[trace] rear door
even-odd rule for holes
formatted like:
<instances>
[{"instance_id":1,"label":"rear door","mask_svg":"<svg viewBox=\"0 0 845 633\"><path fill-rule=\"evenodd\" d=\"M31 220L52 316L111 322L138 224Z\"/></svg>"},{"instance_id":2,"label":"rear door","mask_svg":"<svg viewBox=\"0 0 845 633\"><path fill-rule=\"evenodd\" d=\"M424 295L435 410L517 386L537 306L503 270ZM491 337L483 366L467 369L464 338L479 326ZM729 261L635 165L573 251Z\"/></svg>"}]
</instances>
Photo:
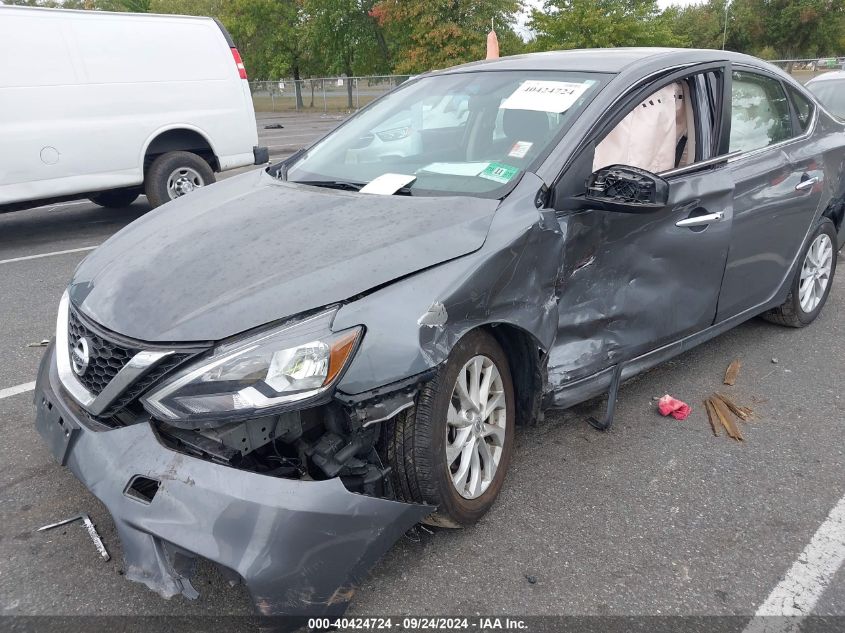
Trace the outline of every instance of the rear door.
<instances>
[{"instance_id":1,"label":"rear door","mask_svg":"<svg viewBox=\"0 0 845 633\"><path fill-rule=\"evenodd\" d=\"M695 145L685 165L664 171L661 175L669 184L669 200L665 207L653 212L632 214L592 208L576 192L583 189L584 175L594 169L593 155L615 163L605 147L596 152L594 141L563 176L572 196L556 192L555 206L565 239L564 258L560 280L559 322L556 342L549 359L549 373L553 388L635 357L712 325L731 236L733 188L731 170L723 157L714 156L718 144L720 112L714 112L709 104L720 102L721 94L707 94L711 90L721 93L723 66L686 75L674 75L671 81L682 82L689 88L685 95L694 111L694 129L690 129L687 146ZM620 111L611 116L595 140L599 143L621 124L624 117L644 103L657 102L656 93L670 81L665 79L634 95ZM683 153L683 142L678 141L678 157ZM617 143L624 154L629 144Z\"/></svg>"},{"instance_id":2,"label":"rear door","mask_svg":"<svg viewBox=\"0 0 845 633\"><path fill-rule=\"evenodd\" d=\"M732 73L729 152L742 152L731 160L729 167L736 186L733 229L717 317L719 321L758 307L772 298L790 274L791 266L811 226L822 197L823 156L814 152L808 140L813 114L809 112L803 119L794 112L780 78L755 69L735 67Z\"/></svg>"}]
</instances>

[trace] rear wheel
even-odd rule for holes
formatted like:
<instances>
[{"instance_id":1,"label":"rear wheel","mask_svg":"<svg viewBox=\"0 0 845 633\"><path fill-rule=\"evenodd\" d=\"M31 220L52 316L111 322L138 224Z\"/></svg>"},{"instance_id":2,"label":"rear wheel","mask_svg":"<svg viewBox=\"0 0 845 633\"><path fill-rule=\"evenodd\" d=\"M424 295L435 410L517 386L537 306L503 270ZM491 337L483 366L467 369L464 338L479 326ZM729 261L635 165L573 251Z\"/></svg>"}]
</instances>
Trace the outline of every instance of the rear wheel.
<instances>
[{"instance_id":1,"label":"rear wheel","mask_svg":"<svg viewBox=\"0 0 845 633\"><path fill-rule=\"evenodd\" d=\"M107 208L122 208L128 206L138 198L139 194L138 189L132 188L124 188L99 192L89 197L89 200L100 206Z\"/></svg>"},{"instance_id":2,"label":"rear wheel","mask_svg":"<svg viewBox=\"0 0 845 633\"><path fill-rule=\"evenodd\" d=\"M196 154L184 151L176 151L166 153L156 158L148 168L145 178L145 191L149 202L152 207L157 207L167 202L192 192L196 189L216 182L214 172L205 160Z\"/></svg>"},{"instance_id":3,"label":"rear wheel","mask_svg":"<svg viewBox=\"0 0 845 633\"><path fill-rule=\"evenodd\" d=\"M818 224L807 246L802 254L802 262L795 274L789 294L783 304L771 310L763 315L766 320L782 325L793 327L804 327L816 319L823 307L829 294L836 268L837 256L836 248L837 238L836 228L829 218L823 217Z\"/></svg>"},{"instance_id":4,"label":"rear wheel","mask_svg":"<svg viewBox=\"0 0 845 633\"><path fill-rule=\"evenodd\" d=\"M511 376L506 356L497 341L487 333L476 331L465 336L455 347L438 375L421 390L415 407L397 417L388 429L387 457L392 469L393 485L400 500L436 505L439 509L425 522L446 527L460 527L473 524L489 510L501 490L512 452L514 431L515 402Z\"/></svg>"}]
</instances>

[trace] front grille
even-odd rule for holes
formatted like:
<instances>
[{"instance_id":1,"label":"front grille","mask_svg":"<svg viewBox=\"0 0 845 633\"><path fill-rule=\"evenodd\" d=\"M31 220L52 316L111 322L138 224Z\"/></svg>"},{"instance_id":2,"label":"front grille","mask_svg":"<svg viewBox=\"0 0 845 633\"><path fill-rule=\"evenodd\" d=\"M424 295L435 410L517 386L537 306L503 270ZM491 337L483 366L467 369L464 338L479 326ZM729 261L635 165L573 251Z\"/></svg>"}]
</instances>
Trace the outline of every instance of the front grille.
<instances>
[{"instance_id":1,"label":"front grille","mask_svg":"<svg viewBox=\"0 0 845 633\"><path fill-rule=\"evenodd\" d=\"M89 348L89 360L88 365L83 374L77 377L88 391L97 396L105 387L129 361L134 356L142 350L134 348L124 347L104 338L85 325L72 307L69 312L68 329L68 336L69 354L82 336L87 339Z\"/></svg>"},{"instance_id":2,"label":"front grille","mask_svg":"<svg viewBox=\"0 0 845 633\"><path fill-rule=\"evenodd\" d=\"M148 389L154 385L159 380L194 354L183 354L175 353L162 359L154 368L140 378L126 389L102 414L103 417L110 417L115 415L133 402Z\"/></svg>"},{"instance_id":3,"label":"front grille","mask_svg":"<svg viewBox=\"0 0 845 633\"><path fill-rule=\"evenodd\" d=\"M84 387L97 397L135 355L142 351L141 344L128 346L117 342L95 328L94 324L88 325L83 317L71 306L69 311L68 326L68 351L72 356L72 351L82 337L86 338L88 343L89 357L88 365L82 375L77 377ZM198 353L198 349L183 349L166 356L155 366L132 383L97 416L100 421L110 420L122 413L128 413L131 406L140 396L166 375L184 362Z\"/></svg>"}]
</instances>

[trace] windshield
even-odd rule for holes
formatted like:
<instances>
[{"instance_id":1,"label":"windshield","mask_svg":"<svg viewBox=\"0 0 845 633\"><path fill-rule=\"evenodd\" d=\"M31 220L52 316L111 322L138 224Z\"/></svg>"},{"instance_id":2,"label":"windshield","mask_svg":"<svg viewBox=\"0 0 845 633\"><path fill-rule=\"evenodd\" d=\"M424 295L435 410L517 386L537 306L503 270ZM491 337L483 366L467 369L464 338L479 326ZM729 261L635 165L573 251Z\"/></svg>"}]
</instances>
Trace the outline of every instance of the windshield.
<instances>
[{"instance_id":1,"label":"windshield","mask_svg":"<svg viewBox=\"0 0 845 633\"><path fill-rule=\"evenodd\" d=\"M810 83L806 86L830 112L841 118L845 118L845 78L839 79L822 80Z\"/></svg>"},{"instance_id":2,"label":"windshield","mask_svg":"<svg viewBox=\"0 0 845 633\"><path fill-rule=\"evenodd\" d=\"M571 123L609 77L601 74L557 71L487 71L428 76L408 83L359 113L292 163L287 170L287 180L355 190L385 174L399 174L397 192L413 195L464 195L496 197L525 170L533 169L559 136Z\"/></svg>"}]
</instances>

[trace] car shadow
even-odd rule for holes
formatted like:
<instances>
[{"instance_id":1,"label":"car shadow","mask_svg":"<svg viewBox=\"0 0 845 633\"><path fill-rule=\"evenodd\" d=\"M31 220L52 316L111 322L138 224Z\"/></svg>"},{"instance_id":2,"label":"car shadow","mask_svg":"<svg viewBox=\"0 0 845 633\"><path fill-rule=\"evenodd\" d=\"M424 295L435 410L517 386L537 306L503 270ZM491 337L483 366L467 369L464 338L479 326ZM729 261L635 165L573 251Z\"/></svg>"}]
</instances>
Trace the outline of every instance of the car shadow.
<instances>
[{"instance_id":1,"label":"car shadow","mask_svg":"<svg viewBox=\"0 0 845 633\"><path fill-rule=\"evenodd\" d=\"M81 201L56 205L50 205L0 214L0 253L7 253L14 248L15 255L26 255L36 247L59 250L63 247L70 248L76 245L93 245L103 241L117 231L151 210L145 197L141 197L128 207L113 209L104 208L87 201ZM76 244L84 241L86 244Z\"/></svg>"}]
</instances>

